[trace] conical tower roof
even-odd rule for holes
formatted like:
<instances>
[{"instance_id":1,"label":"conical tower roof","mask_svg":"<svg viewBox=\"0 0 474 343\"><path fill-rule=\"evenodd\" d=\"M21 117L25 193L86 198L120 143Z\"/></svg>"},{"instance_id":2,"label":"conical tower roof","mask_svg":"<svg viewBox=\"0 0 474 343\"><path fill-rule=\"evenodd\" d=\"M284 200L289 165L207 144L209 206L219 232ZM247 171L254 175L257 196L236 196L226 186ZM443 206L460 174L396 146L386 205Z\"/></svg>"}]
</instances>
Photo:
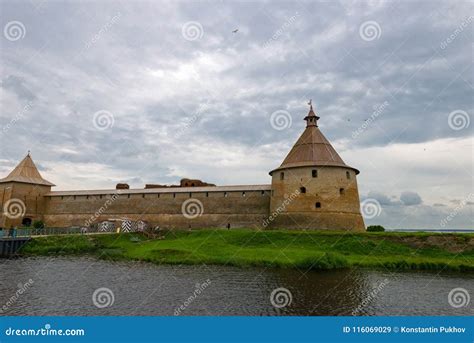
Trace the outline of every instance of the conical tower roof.
<instances>
[{"instance_id":1,"label":"conical tower roof","mask_svg":"<svg viewBox=\"0 0 474 343\"><path fill-rule=\"evenodd\" d=\"M20 182L24 183L44 185L51 186L55 186L54 184L44 179L39 172L31 157L29 152L28 154L15 168L6 178L0 179L0 183L11 182Z\"/></svg>"},{"instance_id":2,"label":"conical tower roof","mask_svg":"<svg viewBox=\"0 0 474 343\"><path fill-rule=\"evenodd\" d=\"M319 118L314 112L310 100L310 109L308 115L304 118L307 122L306 128L297 141L280 166L269 173L271 174L275 171L282 169L306 166L320 166L318 167L331 166L346 167L355 170L356 174L359 174L358 170L347 165L345 163L327 139L320 130L317 122Z\"/></svg>"}]
</instances>

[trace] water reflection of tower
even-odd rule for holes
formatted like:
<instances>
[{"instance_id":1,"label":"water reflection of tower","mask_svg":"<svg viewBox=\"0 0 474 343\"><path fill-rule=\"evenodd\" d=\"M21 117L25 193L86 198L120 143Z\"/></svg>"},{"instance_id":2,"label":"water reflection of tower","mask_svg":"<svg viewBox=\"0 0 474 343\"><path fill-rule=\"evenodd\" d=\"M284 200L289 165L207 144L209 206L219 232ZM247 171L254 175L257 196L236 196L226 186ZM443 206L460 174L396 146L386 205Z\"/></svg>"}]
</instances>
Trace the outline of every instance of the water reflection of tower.
<instances>
[{"instance_id":1,"label":"water reflection of tower","mask_svg":"<svg viewBox=\"0 0 474 343\"><path fill-rule=\"evenodd\" d=\"M349 269L330 271L311 271L299 270L300 271L280 269L267 274L272 276L272 280L267 280L267 284L270 288L269 293L274 289L278 287L284 287L291 291L292 295L292 301L291 305L280 309L272 309L273 314L282 315L317 315L321 316L334 315L341 315L350 316L354 310L359 306L366 297L370 282L369 275L362 270Z\"/></svg>"}]
</instances>

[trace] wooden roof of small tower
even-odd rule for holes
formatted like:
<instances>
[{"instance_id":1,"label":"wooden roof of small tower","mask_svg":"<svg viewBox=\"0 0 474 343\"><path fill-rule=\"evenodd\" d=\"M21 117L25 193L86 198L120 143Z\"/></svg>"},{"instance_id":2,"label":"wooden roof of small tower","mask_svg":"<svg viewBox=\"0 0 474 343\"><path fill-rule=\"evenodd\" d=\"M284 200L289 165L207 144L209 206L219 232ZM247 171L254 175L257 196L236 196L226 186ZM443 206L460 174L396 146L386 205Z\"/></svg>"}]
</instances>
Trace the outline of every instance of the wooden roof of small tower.
<instances>
[{"instance_id":1,"label":"wooden roof of small tower","mask_svg":"<svg viewBox=\"0 0 474 343\"><path fill-rule=\"evenodd\" d=\"M304 119L306 122L306 128L299 138L282 163L277 169L271 171L270 175L275 171L282 169L288 168L308 166L337 166L351 168L358 174L358 170L345 164L345 163L330 143L322 133L318 126L318 120L321 118L313 111L312 101L310 100L308 104L310 107L308 114Z\"/></svg>"},{"instance_id":2,"label":"wooden roof of small tower","mask_svg":"<svg viewBox=\"0 0 474 343\"><path fill-rule=\"evenodd\" d=\"M33 184L52 186L56 186L54 184L44 179L39 172L30 155L29 150L27 155L14 169L7 177L0 179L0 183L13 182L17 182Z\"/></svg>"},{"instance_id":3,"label":"wooden roof of small tower","mask_svg":"<svg viewBox=\"0 0 474 343\"><path fill-rule=\"evenodd\" d=\"M310 107L310 109L308 114L304 119L307 123L307 127L309 126L313 126L318 127L317 122L320 118L320 117L316 115L313 109L312 102L311 98L308 104Z\"/></svg>"}]
</instances>

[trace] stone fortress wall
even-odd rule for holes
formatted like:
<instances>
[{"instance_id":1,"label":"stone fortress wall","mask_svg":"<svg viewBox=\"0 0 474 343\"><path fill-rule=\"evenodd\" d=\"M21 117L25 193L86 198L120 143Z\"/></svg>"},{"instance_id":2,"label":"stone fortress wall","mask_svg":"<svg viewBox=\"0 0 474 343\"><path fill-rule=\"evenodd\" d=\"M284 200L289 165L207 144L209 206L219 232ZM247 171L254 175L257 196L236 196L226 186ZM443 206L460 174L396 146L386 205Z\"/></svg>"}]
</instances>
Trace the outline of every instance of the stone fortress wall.
<instances>
[{"instance_id":1,"label":"stone fortress wall","mask_svg":"<svg viewBox=\"0 0 474 343\"><path fill-rule=\"evenodd\" d=\"M253 186L192 187L159 189L94 191L52 192L46 194L44 220L50 227L87 226L105 221L144 221L149 225L172 229L205 228L261 228L264 220L268 215L270 199L270 185Z\"/></svg>"},{"instance_id":2,"label":"stone fortress wall","mask_svg":"<svg viewBox=\"0 0 474 343\"><path fill-rule=\"evenodd\" d=\"M194 179L183 179L179 185L148 184L144 189L129 189L128 184L119 184L115 190L51 191L52 183L42 178L29 154L21 162L8 176L0 180L0 198L3 211L0 220L0 227L8 228L29 224L34 220L43 220L48 227L90 226L109 221L115 222L142 221L149 225L172 229L215 228L242 228L320 229L362 231L366 228L361 215L356 177L358 170L345 164L318 127L319 118L315 113L310 101L310 110L306 118L306 128L280 166L270 172L272 185L217 186ZM12 209L19 209L19 215L12 215Z\"/></svg>"}]
</instances>

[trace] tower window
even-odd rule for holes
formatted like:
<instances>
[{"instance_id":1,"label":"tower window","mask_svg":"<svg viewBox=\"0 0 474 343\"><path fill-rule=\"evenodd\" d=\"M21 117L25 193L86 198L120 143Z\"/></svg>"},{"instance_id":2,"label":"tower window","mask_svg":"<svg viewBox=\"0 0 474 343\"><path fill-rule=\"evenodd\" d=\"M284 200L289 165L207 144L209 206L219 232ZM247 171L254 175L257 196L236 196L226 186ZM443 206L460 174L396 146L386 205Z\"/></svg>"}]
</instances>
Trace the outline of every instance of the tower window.
<instances>
[{"instance_id":1,"label":"tower window","mask_svg":"<svg viewBox=\"0 0 474 343\"><path fill-rule=\"evenodd\" d=\"M242 192L242 196L245 197L246 196L246 192L244 192L246 191Z\"/></svg>"},{"instance_id":2,"label":"tower window","mask_svg":"<svg viewBox=\"0 0 474 343\"><path fill-rule=\"evenodd\" d=\"M142 194L142 198L145 198L145 194Z\"/></svg>"},{"instance_id":3,"label":"tower window","mask_svg":"<svg viewBox=\"0 0 474 343\"><path fill-rule=\"evenodd\" d=\"M206 192L206 197L209 197L209 192Z\"/></svg>"},{"instance_id":4,"label":"tower window","mask_svg":"<svg viewBox=\"0 0 474 343\"><path fill-rule=\"evenodd\" d=\"M265 191L261 191L261 195L264 196L265 195Z\"/></svg>"},{"instance_id":5,"label":"tower window","mask_svg":"<svg viewBox=\"0 0 474 343\"><path fill-rule=\"evenodd\" d=\"M313 178L317 178L318 176L318 171L316 170L312 170L312 176Z\"/></svg>"},{"instance_id":6,"label":"tower window","mask_svg":"<svg viewBox=\"0 0 474 343\"><path fill-rule=\"evenodd\" d=\"M345 193L345 189L344 188L340 188L339 191L340 195L344 195Z\"/></svg>"},{"instance_id":7,"label":"tower window","mask_svg":"<svg viewBox=\"0 0 474 343\"><path fill-rule=\"evenodd\" d=\"M190 191L189 196L190 199L192 197L192 193Z\"/></svg>"},{"instance_id":8,"label":"tower window","mask_svg":"<svg viewBox=\"0 0 474 343\"><path fill-rule=\"evenodd\" d=\"M284 172L281 172L280 175L280 180L284 180Z\"/></svg>"},{"instance_id":9,"label":"tower window","mask_svg":"<svg viewBox=\"0 0 474 343\"><path fill-rule=\"evenodd\" d=\"M316 202L315 207L317 208L321 208L321 203L320 202Z\"/></svg>"},{"instance_id":10,"label":"tower window","mask_svg":"<svg viewBox=\"0 0 474 343\"><path fill-rule=\"evenodd\" d=\"M177 197L176 196L176 193L173 193L173 198Z\"/></svg>"},{"instance_id":11,"label":"tower window","mask_svg":"<svg viewBox=\"0 0 474 343\"><path fill-rule=\"evenodd\" d=\"M224 197L227 197L228 195L228 193L226 192L224 192Z\"/></svg>"},{"instance_id":12,"label":"tower window","mask_svg":"<svg viewBox=\"0 0 474 343\"><path fill-rule=\"evenodd\" d=\"M304 187L300 187L300 193L306 193L306 188Z\"/></svg>"},{"instance_id":13,"label":"tower window","mask_svg":"<svg viewBox=\"0 0 474 343\"><path fill-rule=\"evenodd\" d=\"M349 179L350 179L350 172L348 171L346 171L346 178Z\"/></svg>"}]
</instances>

